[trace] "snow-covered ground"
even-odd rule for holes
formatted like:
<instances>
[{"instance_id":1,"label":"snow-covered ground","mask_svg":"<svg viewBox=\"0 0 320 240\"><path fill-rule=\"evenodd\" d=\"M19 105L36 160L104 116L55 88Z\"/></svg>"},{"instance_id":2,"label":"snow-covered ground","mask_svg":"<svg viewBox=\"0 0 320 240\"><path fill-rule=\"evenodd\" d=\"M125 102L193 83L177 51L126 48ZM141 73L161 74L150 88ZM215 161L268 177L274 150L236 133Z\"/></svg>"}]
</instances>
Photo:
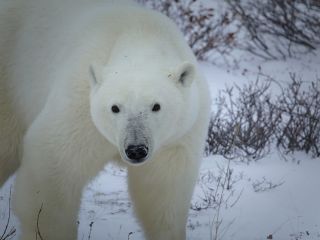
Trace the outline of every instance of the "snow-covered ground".
<instances>
[{"instance_id":1,"label":"snow-covered ground","mask_svg":"<svg viewBox=\"0 0 320 240\"><path fill-rule=\"evenodd\" d=\"M320 238L320 159L313 159L302 153L297 153L292 156L288 156L289 161L285 161L275 149L268 155L259 161L248 164L239 162L231 162L229 167L232 173L229 179L230 190L222 190L218 177L222 171L227 169L228 161L220 156L212 156L204 158L198 183L192 201L192 208L189 215L187 230L188 239L201 240L213 239L217 229L218 239L233 240L261 240L265 239L288 240L316 240ZM79 217L79 240L91 239L95 240L120 239L143 239L143 234L134 216L126 185L126 171L113 166L107 166L95 180L85 189ZM320 50L316 53L303 56L300 60L276 61L264 63L254 59L244 61L238 70L230 70L204 63L201 65L209 84L213 99L217 96L218 92L227 85L235 83L240 85L256 78L260 67L262 72L284 82L289 79L289 72L294 72L306 80L313 80L320 75ZM11 178L0 191L0 237L6 225L8 214L9 190L15 180ZM221 201L220 211L218 216L218 208L212 208L217 205L208 202L214 198ZM17 221L12 215L9 228L13 226L18 227ZM219 185L218 192L207 193L210 188L216 190Z\"/></svg>"},{"instance_id":2,"label":"snow-covered ground","mask_svg":"<svg viewBox=\"0 0 320 240\"><path fill-rule=\"evenodd\" d=\"M226 201L221 208L221 216L222 222L219 231L221 239L232 240L244 240L267 239L267 236L272 235L274 239L284 240L307 239L320 239L320 213L319 174L320 164L319 159L311 159L303 154L295 154L295 162L284 162L275 151L260 161L248 165L243 163L231 163L233 187L234 193L224 192L225 198L230 196L225 209ZM80 217L79 239L88 239L90 229L89 225L93 221L91 239L127 239L130 233L130 239L143 239L141 231L134 217L126 187L126 180L125 171L120 171L114 167L109 167L101 174L94 183L89 186L84 196ZM221 168L226 168L228 161L218 156L213 156L204 159L202 166L198 184L193 199L193 206L203 205L204 192L209 187L215 188L217 183L213 176L218 176ZM202 210L191 210L187 227L188 239L201 240L209 239L216 226L214 220L216 209L209 208Z\"/></svg>"},{"instance_id":3,"label":"snow-covered ground","mask_svg":"<svg viewBox=\"0 0 320 240\"><path fill-rule=\"evenodd\" d=\"M319 159L311 159L303 154L295 154L295 162L287 162L279 159L279 155L275 152L258 162L247 165L243 163L231 163L232 174L234 182L232 188L233 192L227 203L227 209L222 203L220 216L221 224L219 231L219 239L234 240L261 240L273 235L272 239L287 240L313 240L320 239L320 212L319 175L320 163ZM129 197L126 190L126 175L125 171L109 165L93 183L88 186L84 194L79 220L79 240L86 239L98 240L103 239L144 239L141 230L133 214ZM190 209L187 231L188 239L201 240L209 240L216 227L215 220L217 209L208 208L200 211ZM221 168L226 168L227 160L217 156L204 158L199 180L193 199L193 205L203 204L203 200L205 188L204 183L208 188L212 182L212 188L216 187L216 181L212 178L211 174L218 176ZM4 228L7 217L8 192L12 181L7 183L0 193L1 219L0 230ZM12 218L10 226L17 226L16 219ZM229 198L229 192L225 191L224 196ZM273 189L273 185L279 185Z\"/></svg>"}]
</instances>

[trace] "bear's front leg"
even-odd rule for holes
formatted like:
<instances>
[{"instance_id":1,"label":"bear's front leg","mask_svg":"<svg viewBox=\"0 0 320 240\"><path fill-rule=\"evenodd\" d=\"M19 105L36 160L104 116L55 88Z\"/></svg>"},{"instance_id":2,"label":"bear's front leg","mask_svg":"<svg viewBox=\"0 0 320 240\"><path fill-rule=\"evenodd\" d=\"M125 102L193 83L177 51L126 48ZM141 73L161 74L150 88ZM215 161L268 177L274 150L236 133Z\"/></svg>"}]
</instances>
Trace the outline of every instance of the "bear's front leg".
<instances>
[{"instance_id":1,"label":"bear's front leg","mask_svg":"<svg viewBox=\"0 0 320 240\"><path fill-rule=\"evenodd\" d=\"M50 177L44 178L40 178L30 171L22 167L17 176L14 197L14 211L20 221L20 225L21 233L18 239L25 240L43 239L48 240L73 240L77 239L77 216L80 203L81 192L80 189L71 189L72 193L59 189L58 183ZM65 182L65 187L71 187L69 183Z\"/></svg>"},{"instance_id":2,"label":"bear's front leg","mask_svg":"<svg viewBox=\"0 0 320 240\"><path fill-rule=\"evenodd\" d=\"M189 153L180 146L158 154L158 156L150 162L140 166L130 166L128 172L129 188L137 216L140 221L145 232L146 238L152 240L182 240L186 239L186 225L190 203L196 180L198 175L199 165L199 160L191 158Z\"/></svg>"},{"instance_id":3,"label":"bear's front leg","mask_svg":"<svg viewBox=\"0 0 320 240\"><path fill-rule=\"evenodd\" d=\"M47 240L77 240L77 222L79 206L83 188L91 178L95 176L101 170L106 163L105 159L108 159L108 145L104 139L97 140L95 132L96 130L87 126L85 122L78 122L70 117L68 118L61 117L61 112L58 119L53 115L49 117L50 121L47 120L48 114L40 115L32 125L25 136L22 163L20 168L17 173L14 196L13 194L14 208L15 212L20 221L21 231L21 239L26 240L42 239Z\"/></svg>"},{"instance_id":4,"label":"bear's front leg","mask_svg":"<svg viewBox=\"0 0 320 240\"><path fill-rule=\"evenodd\" d=\"M33 132L29 132L25 140L23 155L22 164L17 173L14 196L14 210L20 221L21 231L20 239L27 240L41 239L50 240L75 240L77 235L77 214L80 203L81 193L84 183L79 181L76 176L72 176L77 167L70 162L69 165L61 159L59 159L59 154L54 152L54 146L40 140ZM41 134L46 135L46 133Z\"/></svg>"}]
</instances>

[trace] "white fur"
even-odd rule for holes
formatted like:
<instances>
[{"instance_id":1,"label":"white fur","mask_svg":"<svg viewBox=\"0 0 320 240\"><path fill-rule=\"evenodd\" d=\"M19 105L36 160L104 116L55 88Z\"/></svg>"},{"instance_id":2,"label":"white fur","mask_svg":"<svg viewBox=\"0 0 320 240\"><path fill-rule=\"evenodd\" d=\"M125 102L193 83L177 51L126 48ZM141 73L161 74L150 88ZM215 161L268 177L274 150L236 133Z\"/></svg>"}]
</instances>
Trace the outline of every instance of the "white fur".
<instances>
[{"instance_id":1,"label":"white fur","mask_svg":"<svg viewBox=\"0 0 320 240\"><path fill-rule=\"evenodd\" d=\"M14 196L14 209L20 220L22 232L20 239L34 240L37 229L37 214L42 206L39 229L43 238L47 240L67 240L76 239L77 227L76 222L83 188L110 161L128 162L125 151L127 145L143 140L150 150L145 162L136 165L125 163L128 168L128 185L137 216L141 223L147 239L157 240L173 240L185 239L185 228L190 201L197 176L209 117L209 97L207 87L198 69L194 56L174 24L162 15L139 7L126 1L80 0L0 0L0 187L18 167ZM151 109L156 102L161 105L160 111L154 113ZM121 108L117 115L110 110L115 103Z\"/></svg>"}]
</instances>

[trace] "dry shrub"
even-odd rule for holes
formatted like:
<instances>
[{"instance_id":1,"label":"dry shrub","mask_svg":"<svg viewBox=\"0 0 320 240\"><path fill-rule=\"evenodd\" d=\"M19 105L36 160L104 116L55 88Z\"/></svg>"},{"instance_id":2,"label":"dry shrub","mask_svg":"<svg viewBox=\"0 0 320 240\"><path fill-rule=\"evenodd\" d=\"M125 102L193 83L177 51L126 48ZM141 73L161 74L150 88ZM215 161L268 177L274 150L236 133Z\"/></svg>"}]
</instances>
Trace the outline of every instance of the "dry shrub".
<instances>
[{"instance_id":1,"label":"dry shrub","mask_svg":"<svg viewBox=\"0 0 320 240\"><path fill-rule=\"evenodd\" d=\"M216 100L215 105L217 110L213 115L209 126L206 149L205 150L206 154L215 154L222 155L228 159L255 160L262 158L268 153L271 145L274 141L280 151L286 154L298 151L303 151L312 155L312 157L320 157L320 79L309 82L304 82L293 74L290 74L291 80L287 85L283 87L277 82L281 89L279 96L271 96L271 84L276 80L269 78L255 81L241 87L237 86L222 91Z\"/></svg>"},{"instance_id":2,"label":"dry shrub","mask_svg":"<svg viewBox=\"0 0 320 240\"><path fill-rule=\"evenodd\" d=\"M259 1L253 0L226 0L229 4L231 12L238 17L241 24L244 28L246 34L242 47L248 51L265 59L275 59L293 57L311 50L315 50L320 43L320 4L319 0L263 0Z\"/></svg>"},{"instance_id":3,"label":"dry shrub","mask_svg":"<svg viewBox=\"0 0 320 240\"><path fill-rule=\"evenodd\" d=\"M215 9L202 5L200 0L187 0L183 1L173 0L136 0L146 6L161 12L173 20L178 26L184 34L187 41L195 54L199 60L213 61L216 57L223 58L237 45L237 41L236 36L240 28L232 13L227 11L220 13L216 13Z\"/></svg>"}]
</instances>

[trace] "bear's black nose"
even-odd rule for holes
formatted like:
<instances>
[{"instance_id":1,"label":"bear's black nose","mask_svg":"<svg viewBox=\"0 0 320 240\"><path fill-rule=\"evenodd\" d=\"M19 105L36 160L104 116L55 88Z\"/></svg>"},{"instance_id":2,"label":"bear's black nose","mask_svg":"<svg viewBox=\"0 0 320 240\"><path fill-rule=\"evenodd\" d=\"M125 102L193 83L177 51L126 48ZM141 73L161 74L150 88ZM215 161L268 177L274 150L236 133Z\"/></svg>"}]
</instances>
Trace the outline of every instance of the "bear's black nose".
<instances>
[{"instance_id":1,"label":"bear's black nose","mask_svg":"<svg viewBox=\"0 0 320 240\"><path fill-rule=\"evenodd\" d=\"M134 162L134 163L138 163L143 161L144 159L148 154L148 147L144 145L130 145L126 148L125 152L128 158Z\"/></svg>"}]
</instances>

